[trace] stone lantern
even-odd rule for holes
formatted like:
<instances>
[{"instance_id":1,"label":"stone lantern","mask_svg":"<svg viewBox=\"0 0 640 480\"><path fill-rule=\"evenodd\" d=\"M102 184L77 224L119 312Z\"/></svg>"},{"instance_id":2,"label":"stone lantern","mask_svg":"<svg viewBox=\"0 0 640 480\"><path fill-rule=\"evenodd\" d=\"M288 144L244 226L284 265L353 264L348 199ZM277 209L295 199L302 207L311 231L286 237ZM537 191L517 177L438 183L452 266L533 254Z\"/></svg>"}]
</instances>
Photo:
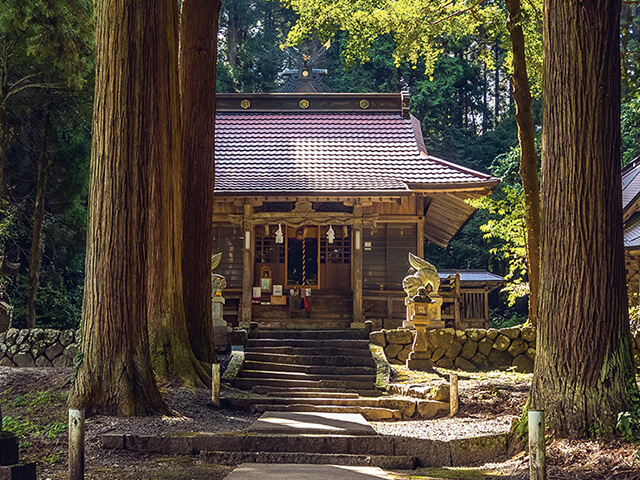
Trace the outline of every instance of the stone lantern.
<instances>
[{"instance_id":1,"label":"stone lantern","mask_svg":"<svg viewBox=\"0 0 640 480\"><path fill-rule=\"evenodd\" d=\"M420 287L417 294L410 299L410 303L413 307L413 312L411 320L416 330L413 346L407 361L407 367L412 370L431 371L433 366L428 349L428 341L426 333L426 328L443 328L445 325L443 321L438 319L443 299L439 297L435 299L429 296L433 289L430 283L425 287Z\"/></svg>"},{"instance_id":2,"label":"stone lantern","mask_svg":"<svg viewBox=\"0 0 640 480\"><path fill-rule=\"evenodd\" d=\"M223 311L225 300L222 295L222 291L226 286L226 280L224 276L212 273L212 315L214 342L214 349L221 351L226 350L229 344L229 328L227 323L223 318ZM222 251L220 253L213 255L211 267L212 271L221 263Z\"/></svg>"}]
</instances>

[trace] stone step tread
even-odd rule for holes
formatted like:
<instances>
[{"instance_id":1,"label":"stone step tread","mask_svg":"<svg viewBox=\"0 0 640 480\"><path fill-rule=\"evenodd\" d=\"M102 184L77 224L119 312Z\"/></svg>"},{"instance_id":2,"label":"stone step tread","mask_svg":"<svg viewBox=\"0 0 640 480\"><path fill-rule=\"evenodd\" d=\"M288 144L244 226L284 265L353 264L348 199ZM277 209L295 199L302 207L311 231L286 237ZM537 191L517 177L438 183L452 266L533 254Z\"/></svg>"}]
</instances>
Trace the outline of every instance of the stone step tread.
<instances>
[{"instance_id":1,"label":"stone step tread","mask_svg":"<svg viewBox=\"0 0 640 480\"><path fill-rule=\"evenodd\" d=\"M394 454L395 442L394 438L377 435L334 433L295 434L277 433L252 433L243 436L215 435L196 438L194 442L195 449L199 451L254 452L294 452L317 453L368 454L381 455Z\"/></svg>"},{"instance_id":2,"label":"stone step tread","mask_svg":"<svg viewBox=\"0 0 640 480\"><path fill-rule=\"evenodd\" d=\"M320 348L327 346L328 340L307 339L293 338L252 338L248 340L247 348L260 347L278 347L282 346L297 347ZM331 339L330 341L331 345L340 348L352 348L369 349L369 339Z\"/></svg>"},{"instance_id":3,"label":"stone step tread","mask_svg":"<svg viewBox=\"0 0 640 480\"><path fill-rule=\"evenodd\" d=\"M254 333L252 331L250 339L275 339L279 338L292 339L309 339L314 340L329 339L333 340L360 339L368 339L369 335L363 330L356 329L340 330L295 330L261 329Z\"/></svg>"},{"instance_id":4,"label":"stone step tread","mask_svg":"<svg viewBox=\"0 0 640 480\"><path fill-rule=\"evenodd\" d=\"M269 397L282 398L292 398L292 397L301 399L306 398L321 398L344 399L353 399L362 398L358 393L318 392L298 392L294 393L290 392L269 392L265 395Z\"/></svg>"},{"instance_id":5,"label":"stone step tread","mask_svg":"<svg viewBox=\"0 0 640 480\"><path fill-rule=\"evenodd\" d=\"M238 374L238 377L245 378L253 378L257 379L261 378L295 380L315 380L319 381L323 380L327 380L363 382L370 382L375 383L376 379L376 374L360 375L349 375L337 374L333 375L327 374L314 374L295 372L278 371L258 370L247 370L243 368Z\"/></svg>"},{"instance_id":6,"label":"stone step tread","mask_svg":"<svg viewBox=\"0 0 640 480\"><path fill-rule=\"evenodd\" d=\"M260 463L333 465L352 466L376 466L381 468L410 470L415 468L416 461L414 457L397 455L362 455L340 454L309 453L295 452L202 452L200 456L204 462L227 465L236 465L240 463Z\"/></svg>"},{"instance_id":7,"label":"stone step tread","mask_svg":"<svg viewBox=\"0 0 640 480\"><path fill-rule=\"evenodd\" d=\"M287 371L314 374L332 373L351 374L375 374L377 370L373 367L365 366L330 366L308 365L299 365L283 363L263 362L249 360L245 360L243 368L247 370Z\"/></svg>"},{"instance_id":8,"label":"stone step tread","mask_svg":"<svg viewBox=\"0 0 640 480\"><path fill-rule=\"evenodd\" d=\"M365 398L359 397L355 398L335 397L314 398L312 397L269 397L269 403L276 405L305 405L348 406L354 406L384 408L396 409L398 404L409 405L412 403L416 404L416 399L381 397L383 398ZM257 397L256 398L238 397L245 404L253 403L258 405L266 399ZM225 397L233 403L235 397Z\"/></svg>"},{"instance_id":9,"label":"stone step tread","mask_svg":"<svg viewBox=\"0 0 640 480\"><path fill-rule=\"evenodd\" d=\"M325 387L358 390L375 390L375 385L371 382L361 382L330 380L289 380L278 378L263 378L241 377L234 378L234 387L249 390L256 386L271 386L294 387Z\"/></svg>"},{"instance_id":10,"label":"stone step tread","mask_svg":"<svg viewBox=\"0 0 640 480\"><path fill-rule=\"evenodd\" d=\"M291 387L269 386L255 386L253 389L254 392L260 394L280 393L290 395L295 395L299 393L309 393L307 394L316 393L354 393L359 395L362 397L378 397L382 395L382 392L374 389L370 390L354 390L325 387L324 388L318 387Z\"/></svg>"},{"instance_id":11,"label":"stone step tread","mask_svg":"<svg viewBox=\"0 0 640 480\"><path fill-rule=\"evenodd\" d=\"M402 419L402 415L399 410L393 409L374 407L322 405L294 404L283 405L263 404L256 404L251 406L251 412L261 412L259 413L283 411L292 412L320 412L343 413L359 413L367 420L371 421L386 420L398 420Z\"/></svg>"},{"instance_id":12,"label":"stone step tread","mask_svg":"<svg viewBox=\"0 0 640 480\"><path fill-rule=\"evenodd\" d=\"M252 361L269 362L285 364L323 366L364 366L375 367L375 362L371 356L347 356L325 355L298 355L260 352L250 352L245 352L245 361Z\"/></svg>"},{"instance_id":13,"label":"stone step tread","mask_svg":"<svg viewBox=\"0 0 640 480\"><path fill-rule=\"evenodd\" d=\"M330 356L353 357L370 357L371 355L369 348L346 348L324 347L305 347L283 346L271 346L251 347L247 346L244 353L284 354L308 356Z\"/></svg>"}]
</instances>

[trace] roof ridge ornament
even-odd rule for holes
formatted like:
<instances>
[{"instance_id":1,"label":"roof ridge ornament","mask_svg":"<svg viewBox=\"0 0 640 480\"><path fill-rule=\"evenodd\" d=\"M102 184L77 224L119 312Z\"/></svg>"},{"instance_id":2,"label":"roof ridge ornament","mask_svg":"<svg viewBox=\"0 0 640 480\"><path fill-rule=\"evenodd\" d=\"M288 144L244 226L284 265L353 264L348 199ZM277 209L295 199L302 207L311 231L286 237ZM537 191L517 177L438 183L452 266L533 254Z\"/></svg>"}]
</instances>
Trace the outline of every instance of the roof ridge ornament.
<instances>
[{"instance_id":1,"label":"roof ridge ornament","mask_svg":"<svg viewBox=\"0 0 640 480\"><path fill-rule=\"evenodd\" d=\"M298 48L285 48L285 52L296 67L295 69L285 69L282 75L288 79L280 91L282 93L334 93L323 81L322 76L327 74L327 69L314 68L330 46L329 40L323 45L312 50L311 54L302 53ZM295 49L295 54L291 51Z\"/></svg>"}]
</instances>

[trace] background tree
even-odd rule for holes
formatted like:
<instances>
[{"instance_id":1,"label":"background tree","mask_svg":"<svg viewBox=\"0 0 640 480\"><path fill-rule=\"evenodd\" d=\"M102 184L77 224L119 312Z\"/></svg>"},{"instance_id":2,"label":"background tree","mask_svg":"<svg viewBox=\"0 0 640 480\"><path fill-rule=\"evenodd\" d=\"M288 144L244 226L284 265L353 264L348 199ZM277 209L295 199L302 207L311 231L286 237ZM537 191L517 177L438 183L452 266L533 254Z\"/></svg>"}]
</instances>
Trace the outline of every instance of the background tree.
<instances>
[{"instance_id":1,"label":"background tree","mask_svg":"<svg viewBox=\"0 0 640 480\"><path fill-rule=\"evenodd\" d=\"M52 96L61 97L71 95L65 87L82 87L90 76L92 65L92 38L90 25L91 3L85 0L75 0L71 2L47 1L20 2L9 0L0 7L0 198L4 198L4 170L9 150L18 139L12 132L17 132L11 118L22 115L33 121L34 110L40 112L37 102L50 104ZM37 169L38 177L32 223L33 228L30 252L26 325L34 329L36 322L36 294L39 284L41 265L45 199L49 158L48 147L49 113L46 107L40 115L46 120L34 120L40 127L27 129L36 137L26 143L39 144L36 155L39 159Z\"/></svg>"},{"instance_id":2,"label":"background tree","mask_svg":"<svg viewBox=\"0 0 640 480\"><path fill-rule=\"evenodd\" d=\"M558 436L590 436L614 431L618 413L630 409L632 394L637 395L630 345L623 247L620 159L620 0L583 1L545 0L544 77L544 114L542 180L541 186L543 211L540 313L536 362L531 397L532 407L546 410L548 422Z\"/></svg>"},{"instance_id":3,"label":"background tree","mask_svg":"<svg viewBox=\"0 0 640 480\"><path fill-rule=\"evenodd\" d=\"M460 2L442 3L408 1L391 4L373 2L369 3L336 2L328 0L309 3L302 0L283 0L284 4L293 8L301 15L288 37L293 44L309 37L311 32L318 31L321 36L330 36L341 30L349 31L349 40L344 55L351 61L368 59L373 39L384 34L393 34L396 45L394 55L397 63L406 58L414 64L421 58L425 63L425 72L430 75L442 50L443 38L479 34L482 38L492 31L501 31L506 23L503 9L496 2ZM531 322L535 324L537 320L537 308L540 220L537 169L537 159L535 150L531 96L527 72L526 47L524 40L525 11L521 7L519 0L506 0L513 67L512 83L514 99L517 105L516 116L521 152L521 174L525 200L529 262L530 305L529 314ZM467 118L466 111L467 105L464 97L461 102L463 109L463 121ZM536 2L529 2L532 15L537 15ZM534 26L530 31L530 35L539 37L540 33ZM488 61L491 56L487 47L484 57ZM486 126L486 115L482 122Z\"/></svg>"}]
</instances>

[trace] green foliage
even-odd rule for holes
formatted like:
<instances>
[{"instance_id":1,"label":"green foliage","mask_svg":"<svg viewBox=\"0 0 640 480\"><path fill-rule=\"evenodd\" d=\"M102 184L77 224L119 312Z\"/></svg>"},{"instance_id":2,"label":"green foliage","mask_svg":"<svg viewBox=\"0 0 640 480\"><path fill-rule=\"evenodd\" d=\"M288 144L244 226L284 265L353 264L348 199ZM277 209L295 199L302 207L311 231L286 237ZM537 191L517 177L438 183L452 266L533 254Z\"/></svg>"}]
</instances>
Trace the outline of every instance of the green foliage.
<instances>
[{"instance_id":1,"label":"green foliage","mask_svg":"<svg viewBox=\"0 0 640 480\"><path fill-rule=\"evenodd\" d=\"M640 96L623 103L621 107L621 131L622 141L621 145L622 161L623 166L629 163L636 158L640 157Z\"/></svg>"},{"instance_id":2,"label":"green foliage","mask_svg":"<svg viewBox=\"0 0 640 480\"><path fill-rule=\"evenodd\" d=\"M0 393L0 404L5 411L9 410L9 414L3 417L3 429L14 433L20 440L21 448L30 447L36 439L45 440L55 446L60 445L60 439L62 434L67 431L67 424L59 417L52 417L48 414L52 406L59 412L63 412L68 396L67 392L56 393L49 389L43 390L35 390L25 394L11 398L14 389L10 388ZM62 451L58 450L44 460L50 463L59 462Z\"/></svg>"},{"instance_id":3,"label":"green foliage","mask_svg":"<svg viewBox=\"0 0 640 480\"><path fill-rule=\"evenodd\" d=\"M286 34L296 17L291 11L280 8L277 1L267 0L223 0L220 15L220 31L218 49L217 81L217 92L273 92L278 90L283 82L281 75L287 60L286 54L281 47L286 38Z\"/></svg>"},{"instance_id":4,"label":"green foliage","mask_svg":"<svg viewBox=\"0 0 640 480\"><path fill-rule=\"evenodd\" d=\"M640 396L638 392L637 385L634 384L635 379L631 379L628 389L632 407L629 411L621 412L618 415L616 428L623 437L625 439L629 441L640 442ZM636 455L640 456L640 449Z\"/></svg>"},{"instance_id":5,"label":"green foliage","mask_svg":"<svg viewBox=\"0 0 640 480\"><path fill-rule=\"evenodd\" d=\"M9 71L3 73L10 75L17 81L24 77L30 79L21 86L27 86L35 81L58 82L77 88L87 83L94 66L93 47L93 3L89 0L4 0L0 6L0 46L5 49L8 62L2 66Z\"/></svg>"}]
</instances>

